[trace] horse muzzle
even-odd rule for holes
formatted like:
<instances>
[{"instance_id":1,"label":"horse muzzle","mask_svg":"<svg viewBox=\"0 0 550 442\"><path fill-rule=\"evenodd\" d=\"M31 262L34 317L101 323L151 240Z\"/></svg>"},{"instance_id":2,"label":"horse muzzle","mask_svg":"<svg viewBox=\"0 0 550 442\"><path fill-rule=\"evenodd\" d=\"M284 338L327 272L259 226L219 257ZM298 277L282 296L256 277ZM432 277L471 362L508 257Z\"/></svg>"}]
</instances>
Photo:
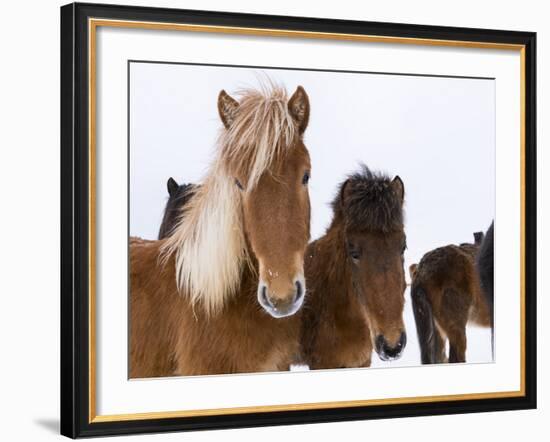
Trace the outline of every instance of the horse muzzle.
<instances>
[{"instance_id":1,"label":"horse muzzle","mask_svg":"<svg viewBox=\"0 0 550 442\"><path fill-rule=\"evenodd\" d=\"M261 280L258 289L258 301L263 308L274 318L281 318L293 315L300 309L303 303L305 295L305 281L303 277L296 279L290 293L284 297L275 296L270 291L268 285Z\"/></svg>"},{"instance_id":2,"label":"horse muzzle","mask_svg":"<svg viewBox=\"0 0 550 442\"><path fill-rule=\"evenodd\" d=\"M376 337L375 348L381 360L386 361L396 360L401 357L403 351L406 345L407 338L406 337L406 333L402 332L397 343L393 346L389 344L384 336L380 334Z\"/></svg>"}]
</instances>

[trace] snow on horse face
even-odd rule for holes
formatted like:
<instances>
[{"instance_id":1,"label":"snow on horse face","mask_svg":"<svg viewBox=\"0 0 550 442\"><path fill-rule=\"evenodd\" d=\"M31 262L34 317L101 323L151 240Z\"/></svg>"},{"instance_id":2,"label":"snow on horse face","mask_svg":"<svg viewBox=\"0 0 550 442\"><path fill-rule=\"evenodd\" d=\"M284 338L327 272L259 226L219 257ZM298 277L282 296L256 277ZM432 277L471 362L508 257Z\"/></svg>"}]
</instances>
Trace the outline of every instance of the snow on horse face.
<instances>
[{"instance_id":1,"label":"snow on horse face","mask_svg":"<svg viewBox=\"0 0 550 442\"><path fill-rule=\"evenodd\" d=\"M258 263L259 275L257 298L260 305L273 317L282 317L294 314L301 307L305 294L305 283L303 267L303 256L309 240L310 207L308 185L311 165L308 152L301 138L309 120L309 103L305 92L300 86L291 99L287 100L283 90L277 90L266 100L259 93L246 95L239 103L224 92L220 93L218 109L226 130L222 137L225 147L226 169L234 179L234 184L238 189L242 204L244 234L250 247L250 252Z\"/></svg>"}]
</instances>

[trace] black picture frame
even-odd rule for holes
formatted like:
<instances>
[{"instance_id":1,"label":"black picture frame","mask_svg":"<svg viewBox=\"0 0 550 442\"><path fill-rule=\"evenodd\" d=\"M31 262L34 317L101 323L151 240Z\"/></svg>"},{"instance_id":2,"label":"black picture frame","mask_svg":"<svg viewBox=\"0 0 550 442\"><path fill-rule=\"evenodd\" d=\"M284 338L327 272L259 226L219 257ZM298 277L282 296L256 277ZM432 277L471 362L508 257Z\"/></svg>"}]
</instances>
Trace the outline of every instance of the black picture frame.
<instances>
[{"instance_id":1,"label":"black picture frame","mask_svg":"<svg viewBox=\"0 0 550 442\"><path fill-rule=\"evenodd\" d=\"M72 438L90 436L245 427L433 415L536 408L536 115L536 33L522 32L323 19L157 8L72 3L61 8L61 298L61 434ZM95 422L90 421L89 360L89 244L88 240L90 191L88 177L90 160L87 147L89 138L88 59L88 21L90 17L123 20L301 31L325 33L335 33L522 45L524 49L525 113L525 171L524 237L525 241L524 286L525 293L524 396L354 407L205 416Z\"/></svg>"}]
</instances>

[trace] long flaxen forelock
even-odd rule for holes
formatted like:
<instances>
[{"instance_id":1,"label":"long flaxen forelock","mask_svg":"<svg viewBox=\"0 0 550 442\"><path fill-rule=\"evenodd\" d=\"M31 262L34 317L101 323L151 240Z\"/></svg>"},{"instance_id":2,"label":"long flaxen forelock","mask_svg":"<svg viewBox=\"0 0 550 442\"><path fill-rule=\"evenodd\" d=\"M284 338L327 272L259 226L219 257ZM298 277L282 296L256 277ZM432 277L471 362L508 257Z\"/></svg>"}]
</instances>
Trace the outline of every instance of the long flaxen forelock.
<instances>
[{"instance_id":1,"label":"long flaxen forelock","mask_svg":"<svg viewBox=\"0 0 550 442\"><path fill-rule=\"evenodd\" d=\"M342 211L347 228L359 231L369 231L386 233L401 230L404 222L403 206L401 196L396 194L393 188L391 179L384 174L371 171L367 166L363 165L359 171L349 176L347 181L341 185L337 196L333 202L334 211ZM344 184L346 188L346 198L343 199Z\"/></svg>"},{"instance_id":2,"label":"long flaxen forelock","mask_svg":"<svg viewBox=\"0 0 550 442\"><path fill-rule=\"evenodd\" d=\"M189 297L193 305L200 305L209 316L222 311L227 299L238 291L244 266L251 266L243 224L241 192L235 184L235 172L247 178L245 191L254 188L263 174L275 168L297 136L297 130L288 109L286 92L281 88L273 87L261 91L249 90L240 92L239 111L230 128L223 131L219 138L219 155L203 182L189 202L183 207L179 222L162 247L162 257L165 263L170 255L175 254L175 266L177 287L181 294Z\"/></svg>"},{"instance_id":3,"label":"long flaxen forelock","mask_svg":"<svg viewBox=\"0 0 550 442\"><path fill-rule=\"evenodd\" d=\"M278 164L282 161L287 151L293 144L298 134L294 121L288 109L288 101L287 94L284 88L269 84L259 91L255 90L242 90L236 94L240 97L238 111L229 129L222 131L219 140L222 158L228 173L245 178L247 183L241 183L247 191L253 189L257 184L261 176L267 171L276 172Z\"/></svg>"},{"instance_id":4,"label":"long flaxen forelock","mask_svg":"<svg viewBox=\"0 0 550 442\"><path fill-rule=\"evenodd\" d=\"M175 267L177 287L181 294L190 298L192 304L201 306L208 315L216 314L222 309L228 297L238 290L243 267L249 259L247 251L245 235L243 229L241 199L233 179L225 174L220 164L216 163L211 172L189 202L183 208L179 223L163 245L162 256L165 262L170 255L175 254Z\"/></svg>"}]
</instances>

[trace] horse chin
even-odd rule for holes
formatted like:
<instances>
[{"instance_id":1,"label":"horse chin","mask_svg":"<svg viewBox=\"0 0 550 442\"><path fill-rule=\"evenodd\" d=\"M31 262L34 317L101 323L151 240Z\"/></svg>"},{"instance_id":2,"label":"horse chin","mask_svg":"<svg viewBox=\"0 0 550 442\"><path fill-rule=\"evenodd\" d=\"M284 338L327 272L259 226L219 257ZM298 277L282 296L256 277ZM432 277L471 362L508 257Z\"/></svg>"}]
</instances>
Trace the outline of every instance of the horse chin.
<instances>
[{"instance_id":1,"label":"horse chin","mask_svg":"<svg viewBox=\"0 0 550 442\"><path fill-rule=\"evenodd\" d=\"M378 355L381 361L388 362L397 360L401 358L402 354L402 353L396 354L398 355L392 356L388 355L382 352L377 352Z\"/></svg>"},{"instance_id":2,"label":"horse chin","mask_svg":"<svg viewBox=\"0 0 550 442\"><path fill-rule=\"evenodd\" d=\"M278 319L291 316L295 314L299 309L299 307L295 308L291 308L283 311L278 309L264 307L265 310L274 318Z\"/></svg>"},{"instance_id":3,"label":"horse chin","mask_svg":"<svg viewBox=\"0 0 550 442\"><path fill-rule=\"evenodd\" d=\"M259 302L263 309L272 317L277 319L291 316L295 314L295 313L299 311L303 303L303 297L287 307L283 308L272 307L272 306L266 304L262 299L258 299Z\"/></svg>"}]
</instances>

